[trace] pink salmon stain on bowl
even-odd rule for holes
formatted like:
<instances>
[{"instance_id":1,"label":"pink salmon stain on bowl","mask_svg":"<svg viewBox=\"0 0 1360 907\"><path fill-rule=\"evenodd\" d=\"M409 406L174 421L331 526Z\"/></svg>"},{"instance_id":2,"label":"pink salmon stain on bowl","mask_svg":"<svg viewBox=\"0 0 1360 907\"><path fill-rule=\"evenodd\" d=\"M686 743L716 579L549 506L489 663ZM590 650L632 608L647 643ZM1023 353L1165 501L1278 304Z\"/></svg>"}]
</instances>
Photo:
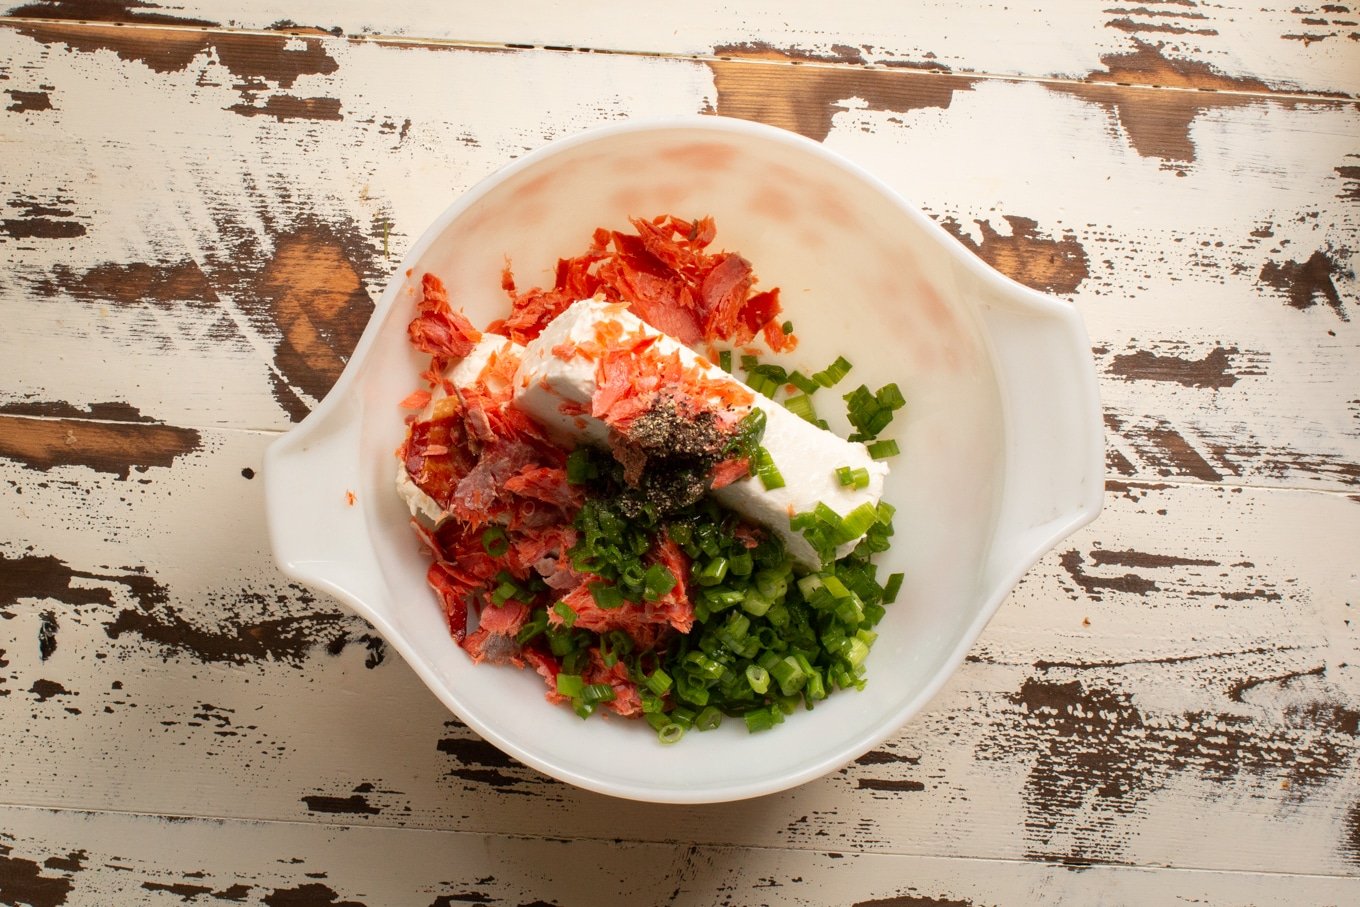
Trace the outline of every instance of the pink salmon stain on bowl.
<instances>
[{"instance_id":1,"label":"pink salmon stain on bowl","mask_svg":"<svg viewBox=\"0 0 1360 907\"><path fill-rule=\"evenodd\" d=\"M663 150L656 156L660 159L675 164L682 164L711 171L724 171L730 169L740 154L738 150L730 144L718 142L697 142Z\"/></svg>"},{"instance_id":2,"label":"pink salmon stain on bowl","mask_svg":"<svg viewBox=\"0 0 1360 907\"><path fill-rule=\"evenodd\" d=\"M771 180L759 186L746 205L752 212L781 221L791 221L797 218L800 212L792 198Z\"/></svg>"}]
</instances>

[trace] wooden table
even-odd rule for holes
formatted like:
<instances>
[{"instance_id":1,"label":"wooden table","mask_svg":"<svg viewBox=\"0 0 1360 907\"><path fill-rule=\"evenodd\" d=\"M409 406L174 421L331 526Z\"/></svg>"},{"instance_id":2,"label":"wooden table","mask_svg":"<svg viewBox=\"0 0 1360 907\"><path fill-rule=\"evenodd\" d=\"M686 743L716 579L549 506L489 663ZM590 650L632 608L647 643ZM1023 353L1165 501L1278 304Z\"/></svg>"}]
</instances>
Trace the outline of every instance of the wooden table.
<instances>
[{"instance_id":1,"label":"wooden table","mask_svg":"<svg viewBox=\"0 0 1360 907\"><path fill-rule=\"evenodd\" d=\"M789 0L561 3L235 4L41 0L9 9L0 41L0 721L0 904L526 905L833 904L957 907L1051 903L1340 904L1360 901L1360 323L1356 270L1360 236L1360 11L1347 0L1182 0L1108 5L1049 0L829 4ZM1080 308L1092 335L1109 434L1105 513L1026 575L943 694L914 723L845 770L782 795L712 807L655 807L584 793L510 761L451 717L364 622L278 574L266 546L260 476L262 451L326 395L406 246L459 193L500 165L555 138L628 117L699 112L761 120L824 142L891 183L991 265Z\"/></svg>"}]
</instances>

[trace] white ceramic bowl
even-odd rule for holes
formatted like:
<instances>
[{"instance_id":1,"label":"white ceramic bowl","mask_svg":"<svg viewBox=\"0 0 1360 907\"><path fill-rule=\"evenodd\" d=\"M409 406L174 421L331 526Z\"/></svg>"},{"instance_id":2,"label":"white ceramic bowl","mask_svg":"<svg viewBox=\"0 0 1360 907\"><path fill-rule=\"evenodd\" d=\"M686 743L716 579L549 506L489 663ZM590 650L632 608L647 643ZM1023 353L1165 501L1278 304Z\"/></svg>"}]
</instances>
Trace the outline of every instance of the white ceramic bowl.
<instances>
[{"instance_id":1,"label":"white ceramic bowl","mask_svg":"<svg viewBox=\"0 0 1360 907\"><path fill-rule=\"evenodd\" d=\"M631 799L691 803L733 800L787 789L841 767L898 730L942 687L1021 574L1059 540L1098 515L1102 494L1103 442L1093 367L1081 319L1070 305L1024 288L991 270L884 184L817 144L781 130L714 116L610 126L557 142L509 165L455 201L416 242L384 294L346 370L319 408L268 450L264 472L272 547L283 572L346 603L375 626L449 709L487 740L523 762L580 787ZM909 402L886 435L900 440L884 498L898 508L896 545L881 560L881 572L904 571L907 579L870 655L866 690L840 692L768 733L748 734L740 720L663 747L644 723L597 717L587 721L544 701L544 683L533 671L474 665L453 643L425 578L426 564L394 488L394 452L405 428L397 403L413 389L424 360L408 346L405 328L413 312L410 288L428 270L444 278L453 299L479 327L508 310L499 275L508 255L520 287L551 284L556 259L582 252L596 226L626 229L629 215L715 216L718 247L740 252L753 263L764 287L778 286L802 343L787 361L814 371L844 353L855 365L844 386L816 397L823 416L842 409L838 393L896 380Z\"/></svg>"}]
</instances>

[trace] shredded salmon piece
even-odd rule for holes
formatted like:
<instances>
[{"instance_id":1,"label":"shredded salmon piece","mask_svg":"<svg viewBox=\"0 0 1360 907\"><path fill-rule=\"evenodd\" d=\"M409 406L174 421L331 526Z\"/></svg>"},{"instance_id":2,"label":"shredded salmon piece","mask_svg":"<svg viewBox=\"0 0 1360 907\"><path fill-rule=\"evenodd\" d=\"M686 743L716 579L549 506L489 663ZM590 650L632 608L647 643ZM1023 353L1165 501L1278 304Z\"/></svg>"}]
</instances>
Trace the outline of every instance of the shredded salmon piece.
<instances>
[{"instance_id":1,"label":"shredded salmon piece","mask_svg":"<svg viewBox=\"0 0 1360 907\"><path fill-rule=\"evenodd\" d=\"M713 218L706 217L692 222L666 215L651 219L631 218L634 234L596 229L586 252L574 258L558 260L553 287L518 291L509 264L502 273L502 286L511 298L512 310L508 317L492 323L487 330L503 333L520 343L530 342L552 320L575 301L598 296L622 304L653 327L689 345L720 340L741 346L760 336L776 351L792 349L797 337L784 333L778 320L781 310L777 289L751 295L756 279L748 261L735 253L706 251L717 234Z\"/></svg>"},{"instance_id":2,"label":"shredded salmon piece","mask_svg":"<svg viewBox=\"0 0 1360 907\"><path fill-rule=\"evenodd\" d=\"M746 458L731 458L719 462L713 471L711 486L714 490L725 487L747 476L750 471L750 461Z\"/></svg>"},{"instance_id":3,"label":"shredded salmon piece","mask_svg":"<svg viewBox=\"0 0 1360 907\"><path fill-rule=\"evenodd\" d=\"M431 399L431 392L427 389L421 389L413 392L403 399L399 405L399 408L418 411L424 409Z\"/></svg>"},{"instance_id":4,"label":"shredded salmon piece","mask_svg":"<svg viewBox=\"0 0 1360 907\"><path fill-rule=\"evenodd\" d=\"M466 317L451 308L446 290L439 278L427 272L422 278L422 295L418 305L418 315L408 326L408 334L413 346L436 357L462 358L468 355L481 337L481 332L476 329Z\"/></svg>"}]
</instances>

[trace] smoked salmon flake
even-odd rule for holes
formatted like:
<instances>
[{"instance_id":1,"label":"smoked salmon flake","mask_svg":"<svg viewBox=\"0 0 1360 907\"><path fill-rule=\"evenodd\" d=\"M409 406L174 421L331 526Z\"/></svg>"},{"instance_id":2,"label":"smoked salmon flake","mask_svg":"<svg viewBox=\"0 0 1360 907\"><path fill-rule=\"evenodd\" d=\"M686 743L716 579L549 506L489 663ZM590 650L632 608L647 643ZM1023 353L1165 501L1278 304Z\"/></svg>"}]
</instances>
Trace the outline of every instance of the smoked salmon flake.
<instances>
[{"instance_id":1,"label":"smoked salmon flake","mask_svg":"<svg viewBox=\"0 0 1360 907\"><path fill-rule=\"evenodd\" d=\"M490 332L502 333L521 345L535 338L549 322L577 300L598 297L621 303L648 324L688 345L721 341L736 345L748 344L760 335L775 352L794 349L797 336L783 331L779 320L782 310L777 289L751 295L757 279L749 262L735 253L706 251L717 234L712 217L689 221L667 215L651 219L630 218L634 233L595 229L587 250L577 257L558 260L553 287L519 291L508 263L504 269L501 284L511 300L511 315L488 326Z\"/></svg>"}]
</instances>

